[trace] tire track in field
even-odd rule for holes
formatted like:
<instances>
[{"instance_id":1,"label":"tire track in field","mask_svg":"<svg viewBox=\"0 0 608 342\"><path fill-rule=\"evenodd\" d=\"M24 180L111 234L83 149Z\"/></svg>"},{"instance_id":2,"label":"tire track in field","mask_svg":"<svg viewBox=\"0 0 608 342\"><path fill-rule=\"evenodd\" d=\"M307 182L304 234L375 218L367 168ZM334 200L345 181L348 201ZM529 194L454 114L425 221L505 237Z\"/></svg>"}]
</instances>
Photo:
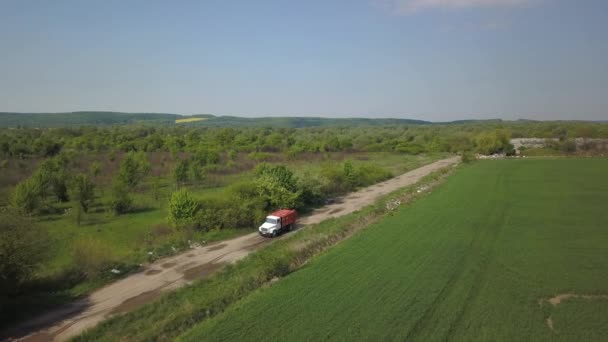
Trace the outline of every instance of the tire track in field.
<instances>
[{"instance_id":1,"label":"tire track in field","mask_svg":"<svg viewBox=\"0 0 608 342\"><path fill-rule=\"evenodd\" d=\"M437 323L447 318L441 314L442 306L450 296L454 295L458 296L458 288L456 284L469 278L472 269L476 269L468 290L461 291L465 293L464 300L457 312L450 321L441 340L448 340L460 325L465 315L479 293L487 277L489 266L494 258L496 243L506 221L507 208L495 213L491 213L489 217L497 218L493 227L481 226L477 227L472 231L473 236L466 251L458 260L452 274L441 290L407 335L405 340L427 340L425 336L420 336L425 332L432 331L431 326L435 326L435 330L440 329ZM495 180L496 186L504 179L502 175Z\"/></svg>"}]
</instances>

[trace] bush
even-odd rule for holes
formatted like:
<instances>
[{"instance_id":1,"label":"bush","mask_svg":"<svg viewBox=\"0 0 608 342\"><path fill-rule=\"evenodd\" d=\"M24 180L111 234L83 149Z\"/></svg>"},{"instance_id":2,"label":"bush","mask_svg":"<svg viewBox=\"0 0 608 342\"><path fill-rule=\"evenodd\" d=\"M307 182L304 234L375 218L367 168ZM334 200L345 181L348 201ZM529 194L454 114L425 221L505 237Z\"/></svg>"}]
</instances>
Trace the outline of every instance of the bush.
<instances>
[{"instance_id":1,"label":"bush","mask_svg":"<svg viewBox=\"0 0 608 342\"><path fill-rule=\"evenodd\" d=\"M9 209L0 209L0 294L7 295L18 292L22 284L31 277L44 259L45 255L47 237L44 231L39 228L33 221L20 215L17 211Z\"/></svg>"},{"instance_id":2,"label":"bush","mask_svg":"<svg viewBox=\"0 0 608 342\"><path fill-rule=\"evenodd\" d=\"M173 193L169 202L169 223L176 227L184 227L192 225L195 221L198 212L200 208L200 204L194 199L186 189L182 189Z\"/></svg>"},{"instance_id":3,"label":"bush","mask_svg":"<svg viewBox=\"0 0 608 342\"><path fill-rule=\"evenodd\" d=\"M357 182L354 183L358 186L365 186L386 180L393 176L391 172L384 169L376 165L362 165L356 169Z\"/></svg>"},{"instance_id":4,"label":"bush","mask_svg":"<svg viewBox=\"0 0 608 342\"><path fill-rule=\"evenodd\" d=\"M111 197L109 205L110 209L117 215L124 214L132 209L132 200L129 194L129 187L125 184L119 181L113 185L112 190Z\"/></svg>"},{"instance_id":5,"label":"bush","mask_svg":"<svg viewBox=\"0 0 608 342\"><path fill-rule=\"evenodd\" d=\"M464 163L470 163L474 161L475 161L475 156L470 152L466 151L462 153L461 157L461 161Z\"/></svg>"},{"instance_id":6,"label":"bush","mask_svg":"<svg viewBox=\"0 0 608 342\"><path fill-rule=\"evenodd\" d=\"M22 214L30 214L34 212L39 207L40 201L39 195L40 191L40 186L36 179L31 178L23 181L16 186L11 198L11 203L13 207L17 211Z\"/></svg>"},{"instance_id":7,"label":"bush","mask_svg":"<svg viewBox=\"0 0 608 342\"><path fill-rule=\"evenodd\" d=\"M297 187L297 179L291 170L282 165L273 166L268 164L263 163L256 167L255 172L257 176L256 183L259 196L267 202L267 209L282 208L294 208L301 193Z\"/></svg>"},{"instance_id":8,"label":"bush","mask_svg":"<svg viewBox=\"0 0 608 342\"><path fill-rule=\"evenodd\" d=\"M117 260L109 246L101 241L93 238L83 238L74 242L72 249L72 255L77 271L90 280L93 280L101 278L105 272L110 270Z\"/></svg>"},{"instance_id":9,"label":"bush","mask_svg":"<svg viewBox=\"0 0 608 342\"><path fill-rule=\"evenodd\" d=\"M301 190L301 194L299 198L299 202L296 206L297 209L301 210L307 207L322 204L324 199L326 195L323 190L323 185L321 181L307 172L304 176L298 179L297 187Z\"/></svg>"}]
</instances>

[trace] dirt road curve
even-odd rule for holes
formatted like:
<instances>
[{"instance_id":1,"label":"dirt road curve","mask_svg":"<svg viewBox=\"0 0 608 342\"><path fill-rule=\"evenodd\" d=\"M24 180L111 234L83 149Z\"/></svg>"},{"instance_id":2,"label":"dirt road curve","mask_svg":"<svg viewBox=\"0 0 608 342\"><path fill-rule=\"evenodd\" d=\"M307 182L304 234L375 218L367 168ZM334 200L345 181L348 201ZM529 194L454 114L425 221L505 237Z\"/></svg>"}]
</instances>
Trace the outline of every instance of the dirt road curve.
<instances>
[{"instance_id":1,"label":"dirt road curve","mask_svg":"<svg viewBox=\"0 0 608 342\"><path fill-rule=\"evenodd\" d=\"M155 299L162 293L185 285L197 279L203 278L227 263L232 263L242 258L271 241L260 236L256 232L241 237L202 247L195 248L181 254L163 259L147 266L140 272L119 280L96 291L86 298L77 301L66 307L47 313L16 328L11 335L15 339L25 341L40 341L65 340L78 334L115 314L127 312ZM441 160L406 173L394 178L347 195L299 220L299 225L315 224L332 217L336 217L351 213L374 202L378 197L414 183L426 175L441 168L458 162L458 156Z\"/></svg>"}]
</instances>

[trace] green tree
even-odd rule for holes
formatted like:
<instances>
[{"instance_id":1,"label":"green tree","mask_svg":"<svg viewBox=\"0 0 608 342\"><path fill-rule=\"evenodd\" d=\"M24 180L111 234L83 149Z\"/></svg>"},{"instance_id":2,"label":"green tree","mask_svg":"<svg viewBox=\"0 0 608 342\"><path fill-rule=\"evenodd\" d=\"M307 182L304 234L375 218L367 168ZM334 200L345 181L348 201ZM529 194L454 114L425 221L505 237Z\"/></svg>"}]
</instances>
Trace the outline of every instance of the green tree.
<instances>
[{"instance_id":1,"label":"green tree","mask_svg":"<svg viewBox=\"0 0 608 342\"><path fill-rule=\"evenodd\" d=\"M259 195L268 203L267 208L291 208L295 207L301 194L297 187L297 179L291 170L282 165L273 166L266 164L260 164L256 170L257 177L256 184Z\"/></svg>"},{"instance_id":2,"label":"green tree","mask_svg":"<svg viewBox=\"0 0 608 342\"><path fill-rule=\"evenodd\" d=\"M194 183L198 183L204 180L205 175L202 167L197 163L190 163L188 171L190 180Z\"/></svg>"},{"instance_id":3,"label":"green tree","mask_svg":"<svg viewBox=\"0 0 608 342\"><path fill-rule=\"evenodd\" d=\"M132 206L132 200L129 194L129 187L121 181L117 181L113 184L109 206L114 213L118 215L123 214L131 210Z\"/></svg>"},{"instance_id":4,"label":"green tree","mask_svg":"<svg viewBox=\"0 0 608 342\"><path fill-rule=\"evenodd\" d=\"M126 154L121 163L118 175L118 179L124 184L132 188L136 187L143 178L148 175L151 167L147 157L144 152L135 152L131 151Z\"/></svg>"},{"instance_id":5,"label":"green tree","mask_svg":"<svg viewBox=\"0 0 608 342\"><path fill-rule=\"evenodd\" d=\"M188 174L189 164L188 160L180 160L176 165L173 170L173 175L172 173L173 178L176 183L177 186L179 186L187 181L188 177Z\"/></svg>"},{"instance_id":6,"label":"green tree","mask_svg":"<svg viewBox=\"0 0 608 342\"><path fill-rule=\"evenodd\" d=\"M33 178L29 178L19 183L15 188L12 194L11 201L12 207L20 213L23 214L30 214L34 212L39 207L40 201L40 185L37 179Z\"/></svg>"},{"instance_id":7,"label":"green tree","mask_svg":"<svg viewBox=\"0 0 608 342\"><path fill-rule=\"evenodd\" d=\"M501 129L492 131L484 132L478 135L475 140L477 148L477 152L486 155L497 153L513 154L514 150L513 146L510 142L510 132Z\"/></svg>"},{"instance_id":8,"label":"green tree","mask_svg":"<svg viewBox=\"0 0 608 342\"><path fill-rule=\"evenodd\" d=\"M87 213L90 206L93 202L94 198L94 184L88 176L84 174L79 174L74 177L71 186L71 197L75 200L85 213Z\"/></svg>"},{"instance_id":9,"label":"green tree","mask_svg":"<svg viewBox=\"0 0 608 342\"><path fill-rule=\"evenodd\" d=\"M5 208L0 210L0 297L10 295L18 291L22 284L29 279L34 272L38 269L45 256L47 236L44 231L30 219L22 216L15 210Z\"/></svg>"},{"instance_id":10,"label":"green tree","mask_svg":"<svg viewBox=\"0 0 608 342\"><path fill-rule=\"evenodd\" d=\"M343 165L343 169L344 177L349 188L349 190L351 190L355 188L357 184L357 178L358 178L354 167L351 161L347 160L348 161L345 161Z\"/></svg>"},{"instance_id":11,"label":"green tree","mask_svg":"<svg viewBox=\"0 0 608 342\"><path fill-rule=\"evenodd\" d=\"M196 217L200 207L199 203L191 196L187 189L181 189L173 192L169 204L169 215L168 219L170 224L176 227L183 227L191 225L195 222Z\"/></svg>"}]
</instances>

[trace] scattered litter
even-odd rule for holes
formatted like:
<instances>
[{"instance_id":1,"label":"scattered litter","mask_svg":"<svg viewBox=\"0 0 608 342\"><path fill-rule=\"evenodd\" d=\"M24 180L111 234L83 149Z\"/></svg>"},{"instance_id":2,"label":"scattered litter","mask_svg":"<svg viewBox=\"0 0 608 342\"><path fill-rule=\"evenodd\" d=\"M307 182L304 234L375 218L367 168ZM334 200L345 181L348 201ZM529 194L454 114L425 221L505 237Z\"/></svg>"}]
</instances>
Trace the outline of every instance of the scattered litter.
<instances>
[{"instance_id":1,"label":"scattered litter","mask_svg":"<svg viewBox=\"0 0 608 342\"><path fill-rule=\"evenodd\" d=\"M392 199L394 200L389 200L386 204L386 209L389 210L393 210L397 208L401 203L402 202L398 199Z\"/></svg>"},{"instance_id":2,"label":"scattered litter","mask_svg":"<svg viewBox=\"0 0 608 342\"><path fill-rule=\"evenodd\" d=\"M177 249L173 246L171 247L173 252L177 252Z\"/></svg>"},{"instance_id":3,"label":"scattered litter","mask_svg":"<svg viewBox=\"0 0 608 342\"><path fill-rule=\"evenodd\" d=\"M416 192L419 193L421 193L429 189L429 186L427 185L423 185L418 187Z\"/></svg>"},{"instance_id":4,"label":"scattered litter","mask_svg":"<svg viewBox=\"0 0 608 342\"><path fill-rule=\"evenodd\" d=\"M114 274L120 274L121 272L121 271L115 268L110 271Z\"/></svg>"},{"instance_id":5,"label":"scattered litter","mask_svg":"<svg viewBox=\"0 0 608 342\"><path fill-rule=\"evenodd\" d=\"M149 251L148 254L149 255L153 255L154 254L153 251Z\"/></svg>"}]
</instances>

